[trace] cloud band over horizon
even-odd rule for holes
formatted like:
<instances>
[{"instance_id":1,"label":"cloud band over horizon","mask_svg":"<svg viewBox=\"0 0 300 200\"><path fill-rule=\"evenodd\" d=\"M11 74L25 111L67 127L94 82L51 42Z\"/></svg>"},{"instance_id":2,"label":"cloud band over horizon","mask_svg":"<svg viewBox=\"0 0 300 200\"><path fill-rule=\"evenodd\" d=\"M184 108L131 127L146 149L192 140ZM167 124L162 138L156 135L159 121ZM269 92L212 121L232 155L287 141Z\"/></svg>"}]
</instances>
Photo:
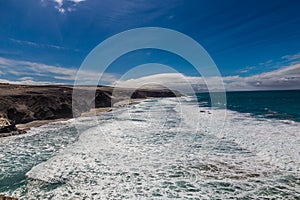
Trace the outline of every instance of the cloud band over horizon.
<instances>
[{"instance_id":1,"label":"cloud band over horizon","mask_svg":"<svg viewBox=\"0 0 300 200\"><path fill-rule=\"evenodd\" d=\"M85 71L82 79L87 85L91 81L98 80L100 76L102 76L101 80L107 82L107 85L134 88L138 85L153 85L151 86L158 85L175 89L181 89L188 85L192 86L197 91L205 91L207 83L213 84L216 79L222 79L226 90L230 91L251 90L277 90L300 89L300 64L292 64L287 66L283 66L278 69L272 71L244 77L237 75L233 76L213 77L208 77L204 79L203 77L187 76L180 73L165 73L155 74L123 80L118 80L119 75L106 73L100 74L93 71ZM13 60L0 57L0 83L21 84L29 84L33 85L44 84L72 84L76 78L77 69L73 68L67 68L26 61Z\"/></svg>"}]
</instances>

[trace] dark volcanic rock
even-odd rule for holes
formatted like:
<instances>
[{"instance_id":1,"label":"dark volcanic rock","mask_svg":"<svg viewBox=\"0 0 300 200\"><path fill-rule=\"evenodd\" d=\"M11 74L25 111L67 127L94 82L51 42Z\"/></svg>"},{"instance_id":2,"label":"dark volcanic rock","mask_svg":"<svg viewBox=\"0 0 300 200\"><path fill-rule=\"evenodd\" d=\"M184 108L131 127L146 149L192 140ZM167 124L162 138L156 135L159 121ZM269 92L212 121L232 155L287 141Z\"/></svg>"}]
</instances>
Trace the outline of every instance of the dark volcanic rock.
<instances>
[{"instance_id":1,"label":"dark volcanic rock","mask_svg":"<svg viewBox=\"0 0 300 200\"><path fill-rule=\"evenodd\" d=\"M8 119L3 116L0 116L0 133L5 133L13 131L16 131L17 130L15 125L12 121Z\"/></svg>"}]
</instances>

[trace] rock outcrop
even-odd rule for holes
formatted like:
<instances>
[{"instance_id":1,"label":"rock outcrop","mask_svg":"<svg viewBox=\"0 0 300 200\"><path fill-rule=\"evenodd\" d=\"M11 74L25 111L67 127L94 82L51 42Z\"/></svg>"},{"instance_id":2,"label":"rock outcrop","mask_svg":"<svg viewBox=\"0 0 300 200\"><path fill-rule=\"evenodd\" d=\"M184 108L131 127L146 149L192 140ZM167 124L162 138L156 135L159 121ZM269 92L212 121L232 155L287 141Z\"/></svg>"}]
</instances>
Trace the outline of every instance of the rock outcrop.
<instances>
[{"instance_id":1,"label":"rock outcrop","mask_svg":"<svg viewBox=\"0 0 300 200\"><path fill-rule=\"evenodd\" d=\"M15 131L17 130L15 125L11 120L7 119L5 115L4 114L0 114L0 133L4 133L8 132Z\"/></svg>"}]
</instances>

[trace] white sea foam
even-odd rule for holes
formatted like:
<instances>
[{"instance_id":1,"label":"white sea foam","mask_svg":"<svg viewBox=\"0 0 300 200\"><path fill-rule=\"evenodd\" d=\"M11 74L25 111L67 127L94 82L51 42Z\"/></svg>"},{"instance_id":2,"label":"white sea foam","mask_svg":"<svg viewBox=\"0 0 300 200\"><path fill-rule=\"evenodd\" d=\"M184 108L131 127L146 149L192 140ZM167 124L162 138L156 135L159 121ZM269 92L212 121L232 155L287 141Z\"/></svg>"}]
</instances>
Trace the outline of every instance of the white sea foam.
<instances>
[{"instance_id":1,"label":"white sea foam","mask_svg":"<svg viewBox=\"0 0 300 200\"><path fill-rule=\"evenodd\" d=\"M288 124L278 120L264 120L253 118L248 115L225 110L202 108L192 104L193 98L186 97L178 99L159 99L148 100L132 106L127 109L123 108L98 118L83 118L73 121L78 129L85 130L73 143L66 144L66 148L54 149L55 156L35 166L27 172L28 182L14 193L25 199L84 199L142 199L197 198L206 199L219 198L223 199L234 198L293 198L300 195L299 184L299 123ZM56 135L51 131L42 138L33 138L37 140L48 138L47 146L43 148L50 151L53 141L61 145L63 137L70 138L70 134L60 132ZM19 150L25 154L29 154L40 149L44 144L39 146L32 142L32 137L25 146L21 145ZM224 125L224 115L226 120ZM67 125L72 127L71 123Z\"/></svg>"}]
</instances>

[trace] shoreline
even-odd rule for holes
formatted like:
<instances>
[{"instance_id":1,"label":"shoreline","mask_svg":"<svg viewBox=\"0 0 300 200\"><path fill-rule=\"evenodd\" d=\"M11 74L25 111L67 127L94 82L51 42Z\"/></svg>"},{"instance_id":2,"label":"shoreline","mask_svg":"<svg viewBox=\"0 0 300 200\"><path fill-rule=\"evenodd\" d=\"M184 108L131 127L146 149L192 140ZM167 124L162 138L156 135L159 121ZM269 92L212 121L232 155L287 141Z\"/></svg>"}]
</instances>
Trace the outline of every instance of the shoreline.
<instances>
[{"instance_id":1,"label":"shoreline","mask_svg":"<svg viewBox=\"0 0 300 200\"><path fill-rule=\"evenodd\" d=\"M0 133L0 138L3 138L12 136L23 135L27 133L31 128L34 128L42 126L48 124L56 122L61 122L69 120L78 117L73 117L69 118L61 118L45 120L34 120L30 122L26 123L14 124L17 129L17 130L5 133ZM87 117L98 116L105 113L110 112L114 109L116 109L124 107L128 105L131 105L147 99L152 99L150 98L140 98L138 99L133 99L120 101L116 103L111 107L94 108L87 112L83 112L79 117Z\"/></svg>"},{"instance_id":2,"label":"shoreline","mask_svg":"<svg viewBox=\"0 0 300 200\"><path fill-rule=\"evenodd\" d=\"M0 134L0 142L2 138L4 138L12 136L24 135L32 128L39 127L48 124L56 122L60 122L67 121L71 119L74 119L74 117L72 118L61 118L50 120L36 120L26 123L20 124L16 124L17 131L10 132L8 133L4 133ZM129 105L132 105L147 99L152 99L150 98L141 98L139 99L135 99L125 100L118 102L111 107L95 108L87 112L81 113L82 114L78 117L87 117L98 116L105 113L110 112L114 109L117 109L122 108ZM15 197L11 197L0 194L0 200L17 200L19 199Z\"/></svg>"},{"instance_id":3,"label":"shoreline","mask_svg":"<svg viewBox=\"0 0 300 200\"><path fill-rule=\"evenodd\" d=\"M177 97L182 96L179 92L166 89L145 89L141 88L136 90L128 88L116 88L108 86L94 86L81 86L79 87L63 85L49 85L45 86L33 85L0 84L0 138L15 135L23 134L32 127L37 127L52 122L65 120L77 117L94 115L98 113L109 112L111 109L130 104L141 99L156 98ZM92 89L96 89L94 103L84 98ZM74 89L78 90L80 94L78 99L73 99L73 93ZM114 90L118 90L118 95L114 97Z\"/></svg>"}]
</instances>

